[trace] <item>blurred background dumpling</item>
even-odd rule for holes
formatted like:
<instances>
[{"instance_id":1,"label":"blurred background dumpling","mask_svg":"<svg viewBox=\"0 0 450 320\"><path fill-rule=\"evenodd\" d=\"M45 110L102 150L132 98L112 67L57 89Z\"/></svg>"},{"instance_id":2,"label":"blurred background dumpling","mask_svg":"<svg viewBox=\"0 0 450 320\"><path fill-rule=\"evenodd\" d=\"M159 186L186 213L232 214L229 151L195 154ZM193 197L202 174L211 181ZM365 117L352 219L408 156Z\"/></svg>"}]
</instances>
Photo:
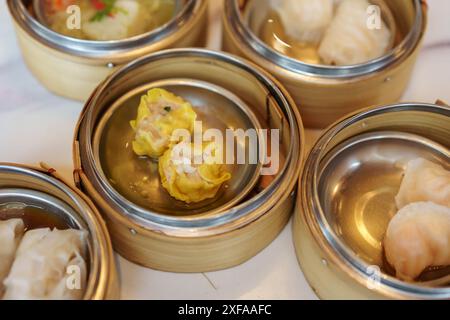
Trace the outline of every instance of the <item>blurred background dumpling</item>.
<instances>
[{"instance_id":1,"label":"blurred background dumpling","mask_svg":"<svg viewBox=\"0 0 450 320\"><path fill-rule=\"evenodd\" d=\"M178 129L184 129L192 133L195 121L197 116L190 103L168 91L161 89L150 89L147 94L142 97L138 110L137 120L131 121L131 125L135 132L135 139L133 142L133 149L136 154L140 156L148 156L154 158L158 158L169 148L173 132Z\"/></svg>"},{"instance_id":2,"label":"blurred background dumpling","mask_svg":"<svg viewBox=\"0 0 450 320\"><path fill-rule=\"evenodd\" d=\"M172 197L187 203L198 202L215 197L222 184L231 178L231 174L227 172L225 166L214 160L216 155L217 146L214 144L203 145L199 151L199 148L195 149L194 144L185 142L181 142L170 149L159 159L159 171L163 187L167 190Z\"/></svg>"},{"instance_id":3,"label":"blurred background dumpling","mask_svg":"<svg viewBox=\"0 0 450 320\"><path fill-rule=\"evenodd\" d=\"M393 218L390 222L385 236L384 245L387 260L391 266L395 268L397 277L402 280L412 281L418 277L426 268L434 266L446 266L450 265L450 208L429 202L419 202L410 204L402 208Z\"/></svg>"},{"instance_id":4,"label":"blurred background dumpling","mask_svg":"<svg viewBox=\"0 0 450 320\"><path fill-rule=\"evenodd\" d=\"M311 43L315 44L319 43L326 29L332 20L333 14L333 0L272 0L272 5L279 15L282 21L286 33L290 36L302 42Z\"/></svg>"},{"instance_id":5,"label":"blurred background dumpling","mask_svg":"<svg viewBox=\"0 0 450 320\"><path fill-rule=\"evenodd\" d=\"M424 201L429 201L449 207L450 207L450 171L445 170L442 166L422 158L418 158L408 162L402 182L398 193L395 199L396 201L397 208L400 209L410 203Z\"/></svg>"},{"instance_id":6,"label":"blurred background dumpling","mask_svg":"<svg viewBox=\"0 0 450 320\"><path fill-rule=\"evenodd\" d=\"M343 0L338 3L335 15L323 38L319 48L319 54L324 63L338 66L359 64L383 56L390 47L392 34L385 22L381 19L381 23L380 28L372 29L368 27L369 14L367 10L371 4L366 0Z\"/></svg>"}]
</instances>

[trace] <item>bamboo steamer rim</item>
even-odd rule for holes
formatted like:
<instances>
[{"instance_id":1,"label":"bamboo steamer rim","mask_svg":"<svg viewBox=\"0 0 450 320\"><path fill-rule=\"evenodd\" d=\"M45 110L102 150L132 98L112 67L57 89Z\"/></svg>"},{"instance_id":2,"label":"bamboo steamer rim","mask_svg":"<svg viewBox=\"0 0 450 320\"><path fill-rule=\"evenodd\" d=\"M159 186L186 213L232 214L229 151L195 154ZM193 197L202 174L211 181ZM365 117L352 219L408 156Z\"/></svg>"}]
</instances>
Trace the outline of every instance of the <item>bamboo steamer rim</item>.
<instances>
[{"instance_id":1,"label":"bamboo steamer rim","mask_svg":"<svg viewBox=\"0 0 450 320\"><path fill-rule=\"evenodd\" d=\"M83 168L81 157L80 141L81 127L89 112L89 107L94 104L98 94L103 91L114 77L127 70L127 68L143 64L150 58L166 59L166 55L178 57L182 55L191 53L204 57L224 57L226 63L234 63L239 67L243 67L245 72L254 71L253 77L257 74L256 80L264 79L275 85L285 103L290 106L289 111L292 115L295 127L291 134L298 137L299 150L291 150L295 159L295 163L286 163L286 168L292 168L289 176L284 176L284 179L290 179L289 184L285 185L287 190L294 190L300 175L305 153L305 134L303 125L300 114L293 100L285 88L275 78L262 68L247 60L234 55L222 52L196 48L186 48L182 49L170 49L147 55L124 66L118 70L108 78L104 80L90 96L86 103L76 126L73 146L74 164L74 180L78 188L82 188L83 184L89 183L91 191L95 192L94 197L98 202L102 197L99 192L93 188L90 179ZM200 236L212 236L227 233L237 229L241 228L258 219L269 211L276 205L276 203L267 205L264 201L262 205L265 209L257 214L253 212L239 216L228 222L224 222L217 226L202 228L175 228L171 227L167 228L163 225L130 215L125 216L109 206L112 210L108 210L108 214L114 215L117 221L122 221L129 220L131 224L130 227L135 227L150 231L181 238L194 238ZM283 201L294 194L283 192L278 197L277 202ZM195 230L193 232L185 232L189 229Z\"/></svg>"},{"instance_id":2,"label":"bamboo steamer rim","mask_svg":"<svg viewBox=\"0 0 450 320\"><path fill-rule=\"evenodd\" d=\"M379 71L397 67L418 48L426 29L428 5L426 0L413 0L416 6L416 17L414 25L403 41L382 57L360 64L348 66L333 66L309 64L286 56L277 52L264 43L251 31L248 28L242 20L240 14L241 0L226 1L222 17L224 27L224 31L244 55L244 56L262 66L272 73L281 77L294 80L305 79L310 82L317 82L321 84L330 84L348 82L358 82L365 78L369 78L377 75Z\"/></svg>"},{"instance_id":3,"label":"bamboo steamer rim","mask_svg":"<svg viewBox=\"0 0 450 320\"><path fill-rule=\"evenodd\" d=\"M187 3L178 15L173 18L166 24L158 28L141 35L121 40L105 41L94 41L77 39L62 35L44 26L33 17L29 13L23 4L23 0L7 0L7 5L14 22L19 27L20 31L25 33L39 44L52 51L55 55L59 55L65 59L91 64L105 64L109 67L113 67L117 64L122 64L130 61L149 53L164 49L174 45L189 34L194 27L204 18L208 8L208 4L207 0L186 0ZM87 46L93 47L87 51Z\"/></svg>"},{"instance_id":4,"label":"bamboo steamer rim","mask_svg":"<svg viewBox=\"0 0 450 320\"><path fill-rule=\"evenodd\" d=\"M68 183L58 174L56 170L47 164L42 162L37 166L7 162L0 162L0 167L4 167L23 170L27 172L42 174L63 185L68 190L60 190L71 198L73 197L67 191L71 192L85 202L90 211L86 211L86 222L92 230L88 230L91 236L91 232L95 232L98 244L99 264L100 269L98 271L99 276L96 282L90 285L91 278L89 275L87 285L91 292L85 292L83 300L102 300L111 298L115 298L119 296L119 286L117 277L113 250L111 241L106 224L98 210L90 198L83 193L77 188L72 186Z\"/></svg>"},{"instance_id":5,"label":"bamboo steamer rim","mask_svg":"<svg viewBox=\"0 0 450 320\"><path fill-rule=\"evenodd\" d=\"M343 117L328 127L313 147L309 156L307 157L299 184L298 205L301 209L295 214L300 216L304 219L306 226L314 240L326 257L326 261L342 270L357 283L365 286L369 275L364 271L366 266L359 261L351 261L347 257L349 250L346 245L337 239L335 235L324 234L325 223L317 220L314 210L319 210L323 216L318 200L318 196L314 189L312 192L306 187L309 184L307 179L313 179L316 186L317 178L315 170L310 170L315 160L321 152L323 146L328 145L336 134L349 125L368 117L382 114L395 108L401 108L393 112L412 111L419 111L439 114L450 117L450 106L438 99L435 104L412 102L406 102L389 105L364 108ZM438 288L431 288L407 283L390 276L382 275L380 286L373 290L395 299L404 299L406 294L416 298L422 298L428 294L432 298L434 293L438 299L450 299L450 287ZM337 249L334 248L330 241L337 245ZM311 203L313 198L314 204ZM300 223L299 218L297 223Z\"/></svg>"}]
</instances>

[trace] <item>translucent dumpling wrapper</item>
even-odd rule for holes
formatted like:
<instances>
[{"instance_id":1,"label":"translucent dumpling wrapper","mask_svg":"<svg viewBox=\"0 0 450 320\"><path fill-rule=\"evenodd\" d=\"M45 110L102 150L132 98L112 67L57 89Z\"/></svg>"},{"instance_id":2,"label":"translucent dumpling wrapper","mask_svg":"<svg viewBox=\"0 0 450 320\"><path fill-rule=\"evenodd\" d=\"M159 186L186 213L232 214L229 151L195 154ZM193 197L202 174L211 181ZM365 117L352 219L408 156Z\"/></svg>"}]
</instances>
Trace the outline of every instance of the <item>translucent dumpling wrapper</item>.
<instances>
[{"instance_id":1,"label":"translucent dumpling wrapper","mask_svg":"<svg viewBox=\"0 0 450 320\"><path fill-rule=\"evenodd\" d=\"M360 64L382 56L390 49L392 36L391 31L380 16L378 27L374 28L368 24L370 18L368 8L372 5L366 0L341 0L337 6L336 13L323 38L319 48L319 54L324 63L337 66Z\"/></svg>"},{"instance_id":2,"label":"translucent dumpling wrapper","mask_svg":"<svg viewBox=\"0 0 450 320\"><path fill-rule=\"evenodd\" d=\"M171 143L171 137L175 130L180 129L186 130L190 133L192 133L197 115L194 111L190 103L168 91L161 89L151 89L147 94L142 97L138 110L137 120L131 121L131 125L136 134L133 143L133 149L136 154L140 156L148 156L154 158L160 157L169 147Z\"/></svg>"},{"instance_id":3,"label":"translucent dumpling wrapper","mask_svg":"<svg viewBox=\"0 0 450 320\"><path fill-rule=\"evenodd\" d=\"M159 159L159 171L163 187L167 190L172 197L187 203L198 202L215 197L222 184L231 178L231 174L227 172L225 166L215 160L217 155L220 159L218 147L213 143L204 145L200 148L195 149L193 144L185 142L181 142L170 149Z\"/></svg>"},{"instance_id":4,"label":"translucent dumpling wrapper","mask_svg":"<svg viewBox=\"0 0 450 320\"><path fill-rule=\"evenodd\" d=\"M424 201L429 201L449 207L450 207L450 171L445 170L442 166L422 158L419 158L408 162L402 182L398 193L395 199L396 200L397 208L400 209L410 203Z\"/></svg>"},{"instance_id":5,"label":"translucent dumpling wrapper","mask_svg":"<svg viewBox=\"0 0 450 320\"><path fill-rule=\"evenodd\" d=\"M326 29L330 23L333 17L333 0L271 0L271 4L281 18L286 34L295 39L302 42L315 44L319 43Z\"/></svg>"},{"instance_id":6,"label":"translucent dumpling wrapper","mask_svg":"<svg viewBox=\"0 0 450 320\"><path fill-rule=\"evenodd\" d=\"M395 268L397 277L402 280L411 281L415 280L426 268L434 266L446 266L450 265L450 208L429 202L419 202L410 204L402 208L393 218L390 222L387 230L384 242L386 257L389 264Z\"/></svg>"},{"instance_id":7,"label":"translucent dumpling wrapper","mask_svg":"<svg viewBox=\"0 0 450 320\"><path fill-rule=\"evenodd\" d=\"M52 230L47 228L28 231L24 236L17 250L15 259L8 276L5 280L5 293L3 299L12 300L41 300L45 299L58 300L73 300L82 298L85 290L87 275L87 269L85 260L86 254L86 232L78 230Z\"/></svg>"},{"instance_id":8,"label":"translucent dumpling wrapper","mask_svg":"<svg viewBox=\"0 0 450 320\"><path fill-rule=\"evenodd\" d=\"M24 232L24 222L20 219L11 219L4 221L0 221L0 297L2 296L4 288L3 287L3 282L8 274L14 259L16 251Z\"/></svg>"}]
</instances>

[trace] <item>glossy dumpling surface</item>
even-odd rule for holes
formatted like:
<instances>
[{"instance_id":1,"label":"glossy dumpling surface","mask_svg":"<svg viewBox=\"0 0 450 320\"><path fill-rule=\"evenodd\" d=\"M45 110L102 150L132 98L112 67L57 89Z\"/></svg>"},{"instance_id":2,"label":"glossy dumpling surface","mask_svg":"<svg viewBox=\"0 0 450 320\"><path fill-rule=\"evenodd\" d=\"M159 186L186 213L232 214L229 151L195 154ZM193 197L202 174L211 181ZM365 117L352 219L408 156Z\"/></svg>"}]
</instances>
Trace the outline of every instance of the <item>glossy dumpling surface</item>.
<instances>
[{"instance_id":1,"label":"glossy dumpling surface","mask_svg":"<svg viewBox=\"0 0 450 320\"><path fill-rule=\"evenodd\" d=\"M445 266L450 265L450 208L429 202L420 202L407 205L398 212L389 223L384 242L386 256L387 260L396 270L396 276L400 279L408 281L412 281L418 277L426 268L433 266Z\"/></svg>"},{"instance_id":2,"label":"glossy dumpling surface","mask_svg":"<svg viewBox=\"0 0 450 320\"><path fill-rule=\"evenodd\" d=\"M343 0L338 3L335 15L323 38L319 48L319 54L324 63L331 65L351 65L363 63L382 56L390 47L392 33L382 19L380 19L380 28L369 28L368 24L369 18L368 9L371 4L366 0Z\"/></svg>"},{"instance_id":3,"label":"glossy dumpling surface","mask_svg":"<svg viewBox=\"0 0 450 320\"><path fill-rule=\"evenodd\" d=\"M0 297L2 296L3 290L3 281L8 274L11 266L13 262L16 251L24 232L24 222L20 219L11 219L4 221L0 221Z\"/></svg>"},{"instance_id":4,"label":"glossy dumpling surface","mask_svg":"<svg viewBox=\"0 0 450 320\"><path fill-rule=\"evenodd\" d=\"M397 208L400 209L410 203L424 201L429 201L449 207L450 207L450 171L445 170L442 166L422 158L418 158L410 161L407 165L400 189L396 197Z\"/></svg>"},{"instance_id":5,"label":"glossy dumpling surface","mask_svg":"<svg viewBox=\"0 0 450 320\"><path fill-rule=\"evenodd\" d=\"M297 40L309 43L319 43L326 29L330 23L333 17L333 0L272 0L272 6L280 16L286 33Z\"/></svg>"},{"instance_id":6,"label":"glossy dumpling surface","mask_svg":"<svg viewBox=\"0 0 450 320\"><path fill-rule=\"evenodd\" d=\"M217 146L213 144L202 146L201 150L195 150L194 145L190 143L181 142L170 149L159 159L159 172L163 186L169 193L173 197L187 203L198 202L215 197L219 189L223 183L231 178L231 174L227 172L224 166L214 161L212 158ZM196 163L195 157L200 157L204 159Z\"/></svg>"},{"instance_id":7,"label":"glossy dumpling surface","mask_svg":"<svg viewBox=\"0 0 450 320\"><path fill-rule=\"evenodd\" d=\"M6 291L3 299L19 300L40 299L81 299L85 289L87 273L85 258L86 254L86 232L78 230L54 230L46 229L37 229L26 232L17 250L15 259L8 276L4 282Z\"/></svg>"},{"instance_id":8,"label":"glossy dumpling surface","mask_svg":"<svg viewBox=\"0 0 450 320\"><path fill-rule=\"evenodd\" d=\"M197 116L190 103L168 91L163 89L151 89L147 94L142 97L138 110L137 120L131 122L131 125L135 132L135 139L133 142L133 149L136 154L140 156L148 156L154 158L158 158L170 147L172 133L178 129L184 129L191 133Z\"/></svg>"}]
</instances>

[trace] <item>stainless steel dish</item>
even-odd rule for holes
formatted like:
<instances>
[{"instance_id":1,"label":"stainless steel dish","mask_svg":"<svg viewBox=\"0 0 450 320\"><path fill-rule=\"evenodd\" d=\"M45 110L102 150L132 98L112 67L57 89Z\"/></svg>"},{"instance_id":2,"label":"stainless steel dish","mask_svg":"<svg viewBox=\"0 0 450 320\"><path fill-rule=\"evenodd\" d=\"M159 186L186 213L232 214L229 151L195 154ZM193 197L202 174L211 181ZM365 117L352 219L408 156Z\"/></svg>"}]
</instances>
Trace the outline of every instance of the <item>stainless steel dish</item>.
<instances>
[{"instance_id":1,"label":"stainless steel dish","mask_svg":"<svg viewBox=\"0 0 450 320\"><path fill-rule=\"evenodd\" d=\"M259 150L263 143L258 143L264 139L261 135L261 126L256 116L245 102L231 92L223 88L204 81L189 79L167 79L149 83L132 90L120 98L105 112L96 129L93 144L96 169L105 188L119 201L125 203L130 207L140 211L146 210L162 214L176 216L188 216L213 214L231 208L247 196L249 192L253 190L260 177L263 162L249 163L251 153L263 154L264 150ZM132 150L131 143L134 138L134 133L129 123L136 118L137 109L142 95L152 88L162 88L170 91L190 102L198 116L197 121L201 121L203 130L210 128L218 129L224 136L227 129L253 130L259 134L257 150L252 150L248 144L235 144L246 156L246 162L242 164L231 164L225 165L233 177L223 185L215 197L198 203L187 204L171 197L161 184L158 169L158 161L144 157L137 157Z\"/></svg>"}]
</instances>

